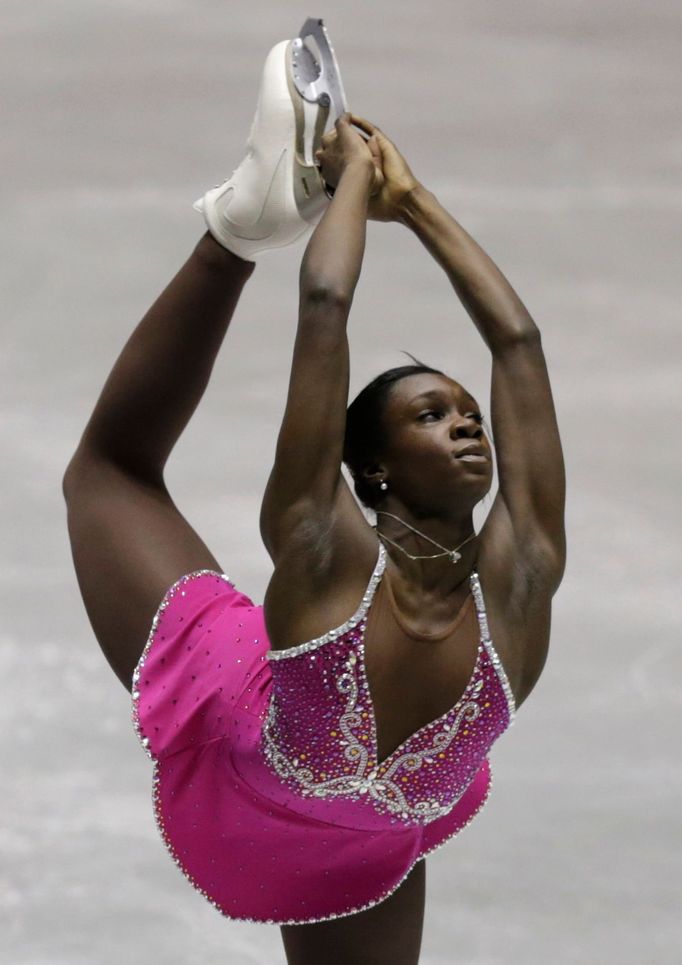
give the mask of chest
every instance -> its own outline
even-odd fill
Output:
[[[402,819],[426,823],[449,812],[480,768],[491,746],[513,720],[514,702],[510,686],[489,635],[480,583],[473,573],[470,580],[473,599],[458,615],[456,628],[448,627],[443,639],[411,639],[390,625],[374,592],[381,572],[379,564],[359,610],[346,624],[282,653],[271,652],[272,692],[263,733],[263,751],[272,768],[287,785],[307,797],[336,797],[368,804],[380,813],[399,814]],[[425,660],[418,648],[434,645]]]
[[[397,623],[387,593],[379,593],[367,623],[364,641],[364,667],[374,712],[379,760],[383,760],[414,733],[451,710],[464,694],[476,671],[481,651],[479,619],[471,595],[466,599],[451,630],[437,639],[413,636]]]

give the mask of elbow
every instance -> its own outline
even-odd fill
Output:
[[[529,315],[520,319],[516,322],[510,325],[505,340],[508,344],[515,345],[523,344],[528,345],[541,344],[541,334],[540,330],[534,321]]]
[[[509,326],[506,330],[487,343],[493,355],[500,358],[518,351],[531,349],[537,352],[542,350],[542,341],[540,329],[532,321]]]
[[[300,295],[300,308],[302,313],[327,313],[331,312],[348,314],[352,299],[352,293],[343,287],[322,281],[302,285]]]

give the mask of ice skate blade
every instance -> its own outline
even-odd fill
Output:
[[[316,18],[308,18],[303,25],[297,37],[292,40],[292,75],[295,87],[304,100],[330,108],[330,115],[333,122],[348,109],[338,64],[327,32],[322,19]]]

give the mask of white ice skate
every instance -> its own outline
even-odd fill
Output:
[[[264,66],[256,112],[246,145],[247,155],[228,180],[208,191],[194,206],[204,217],[210,232],[222,245],[242,258],[253,261],[262,250],[285,246],[305,235],[320,219],[329,201],[314,157],[324,133],[346,109],[346,102],[337,62],[322,19],[309,18],[295,39],[277,44],[269,53]]]

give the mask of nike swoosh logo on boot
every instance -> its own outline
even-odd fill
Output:
[[[279,222],[279,218],[272,218],[272,224],[259,225],[269,205],[272,197],[282,193],[282,180],[286,172],[286,166],[283,162],[287,153],[287,148],[283,148],[281,152],[260,209],[255,219],[248,224],[241,224],[229,218],[229,208],[222,217],[229,229],[235,236],[254,241],[264,240],[275,232]],[[279,202],[274,203],[279,207]]]

